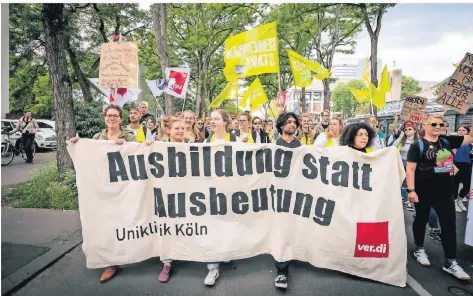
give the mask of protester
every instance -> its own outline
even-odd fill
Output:
[[[205,120],[204,129],[205,127],[205,136],[206,134],[205,138],[209,138],[208,137],[212,131],[211,127],[210,126],[210,117],[207,117]]]
[[[298,138],[301,142],[301,144],[306,145],[313,145],[314,141],[317,136],[317,135],[315,131],[311,129],[311,119],[309,114],[302,114],[301,117],[301,126],[299,130],[298,137]]]
[[[122,118],[122,109],[115,105],[109,105],[105,110],[105,123],[107,128],[93,136],[93,140],[103,140],[114,141],[118,146],[126,142],[135,142],[136,140],[135,136],[128,131],[121,128]],[[110,266],[105,269],[100,279],[100,283],[104,283],[112,279],[116,274],[119,266]],[[80,138],[78,137],[74,137],[70,139],[70,143],[74,144],[78,142]]]
[[[296,148],[301,146],[301,142],[295,137],[296,130],[300,127],[300,123],[298,118],[296,114],[291,112],[280,114],[278,118],[276,123],[276,127],[278,131],[281,136],[276,140],[276,145],[277,145],[289,148]],[[279,262],[275,260],[275,264],[277,269],[277,276],[275,279],[275,286],[279,288],[284,288],[285,290],[288,286],[288,278],[290,261]]]
[[[209,134],[207,130],[204,125],[204,120],[199,118],[197,121],[197,128],[200,134],[200,135],[204,135],[205,138],[204,139],[208,137]]]
[[[173,116],[168,119],[167,124],[167,133],[169,136],[167,143],[180,143],[185,142],[184,137],[186,128],[186,124],[183,118]],[[163,263],[163,267],[158,277],[158,280],[163,283],[165,283],[169,281],[172,269],[171,268],[172,259],[165,259],[161,258],[161,262]]]
[[[130,123],[126,128],[126,129],[134,134],[136,138],[136,141],[140,143],[144,143],[146,142],[146,138],[147,130],[146,126],[141,125],[140,122],[141,117],[141,113],[138,107],[134,106],[130,107],[129,115],[129,119]]]
[[[258,117],[254,117],[252,120],[252,125],[254,129],[254,135],[255,135],[254,139],[256,144],[265,143],[270,143],[270,140],[268,135],[263,129],[263,121],[262,119]]]
[[[251,115],[247,112],[243,112],[239,117],[239,129],[234,131],[233,133],[240,138],[243,143],[252,144],[256,143],[255,142],[256,133],[250,129],[251,117]]]
[[[168,133],[167,132],[167,126],[171,117],[170,116],[167,116],[163,117],[159,125],[158,130],[156,137],[156,141],[163,142],[167,142],[169,137]]]
[[[454,178],[455,183],[454,190],[454,194],[455,206],[456,212],[467,212],[467,209],[464,205],[462,199],[466,199],[470,191],[471,173],[472,172],[471,165],[470,153],[472,149],[472,145],[467,145],[457,149],[453,149],[452,151],[454,154],[454,163],[458,170],[458,171]],[[458,136],[464,136],[470,134],[470,127],[463,125],[458,128],[457,132]],[[462,182],[462,188],[459,193],[459,186]]]
[[[237,118],[236,118],[234,119],[233,119],[230,125],[229,131],[231,131],[231,132],[239,130],[239,123]]]
[[[197,126],[197,118],[194,112],[190,110],[186,110],[179,116],[184,119],[186,125],[186,129],[184,137],[184,140],[186,143],[203,142],[204,138],[204,133],[200,132]]]
[[[369,153],[375,151],[371,146],[375,137],[375,133],[371,127],[365,123],[361,122],[359,123],[354,123],[349,125],[344,128],[341,134],[340,139],[340,146],[347,146],[364,153]]]
[[[277,136],[277,131],[274,127],[274,122],[272,119],[268,119],[266,122],[265,127],[264,129],[268,136],[270,141],[271,144]]]
[[[144,125],[146,124],[148,119],[151,118],[155,119],[153,115],[148,113],[148,109],[149,107],[148,102],[144,101],[142,101],[139,105],[139,110],[141,114],[140,124]]]
[[[339,146],[339,140],[342,127],[342,123],[341,119],[337,118],[334,118],[330,121],[328,131],[318,135],[315,141],[314,146],[316,146],[322,148],[332,147]]]
[[[410,146],[416,141],[420,139],[417,133],[415,125],[413,122],[409,121],[404,122],[402,126],[400,132],[397,128],[397,117],[396,117],[392,126],[393,135],[398,139],[387,145],[396,147],[400,153],[401,159],[403,163],[404,169],[406,169],[407,160],[407,156]],[[406,190],[407,188],[407,184],[405,180],[404,181],[401,188],[401,194],[403,202],[404,208],[409,211],[414,211],[414,207],[408,199],[407,197],[408,195]]]
[[[35,119],[31,117],[31,112],[26,110],[23,116],[18,120],[16,128],[9,132],[9,134],[13,134],[18,131],[21,131],[21,137],[27,159],[26,159],[25,163],[29,164],[33,164],[34,157],[33,152],[35,139],[35,135],[39,128],[38,124]]]
[[[330,113],[328,110],[324,110],[322,113],[321,118],[322,116],[320,124],[319,122],[315,127],[315,130],[317,134],[322,134],[328,130],[329,125]]]
[[[368,124],[371,126],[375,133],[375,137],[373,141],[373,146],[371,146],[375,149],[380,149],[385,148],[385,142],[383,141],[384,135],[384,133],[380,132],[379,127],[380,127],[378,121],[375,117],[370,117],[368,120]]]
[[[154,141],[154,140],[156,137],[157,128],[156,123],[156,119],[153,117],[149,117],[146,122],[147,133],[146,134],[146,141]]]
[[[435,209],[439,219],[442,231],[441,237],[445,255],[445,262],[443,266],[443,270],[462,280],[469,280],[470,278],[458,264],[456,260],[456,221],[453,197],[453,157],[450,150],[473,143],[473,134],[462,136],[441,136],[441,130],[445,125],[441,117],[430,116],[424,121],[425,137],[411,145],[407,157],[407,165],[406,169],[409,201],[415,202],[416,215],[413,225],[413,230],[416,247],[414,256],[421,265],[430,266],[430,262],[423,246],[426,226],[428,220],[431,207]]]

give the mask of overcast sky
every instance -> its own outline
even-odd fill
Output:
[[[454,69],[452,64],[461,60],[467,52],[473,53],[473,4],[399,4],[389,10],[383,17],[382,26],[378,47],[378,56],[391,71],[394,59],[396,62],[396,68],[402,69],[404,75],[412,76],[421,81],[441,81],[453,73]],[[365,29],[358,37],[358,42],[355,55],[360,58],[370,56],[370,42],[368,33]]]

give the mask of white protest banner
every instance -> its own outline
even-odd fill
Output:
[[[161,79],[157,80],[146,80],[146,82],[152,94],[156,97],[162,95],[168,87],[169,84],[174,82],[166,79]]]
[[[472,246],[473,246],[473,171],[472,169],[471,185],[469,195],[468,209],[467,216],[467,221],[465,233],[465,244]]]
[[[166,68],[165,71],[166,75],[166,79],[170,81],[165,91],[167,93],[177,98],[185,98],[187,93],[190,76],[190,68]]]
[[[138,44],[135,42],[121,42],[119,43],[102,43],[101,50],[99,72],[99,88],[138,88]]]
[[[169,259],[205,262],[216,262],[248,258],[261,254],[271,254],[278,262],[294,259],[308,262],[317,267],[335,270],[397,286],[405,287],[407,252],[403,210],[399,195],[399,189],[404,178],[404,171],[398,151],[393,147],[366,154],[347,147],[322,149],[310,146],[303,146],[293,150],[272,144],[246,145],[241,143],[227,144],[178,144],[155,143],[150,146],[137,143],[115,144],[111,141],[100,141],[81,139],[77,144],[68,144],[68,151],[73,160],[76,171],[83,239],[83,248],[89,269],[133,263],[159,256]],[[386,177],[386,167],[394,168]]]
[[[423,122],[423,120],[425,113],[428,100],[429,99],[419,96],[410,95],[405,98],[401,111],[401,119],[405,121],[411,121],[415,123],[419,123]]]

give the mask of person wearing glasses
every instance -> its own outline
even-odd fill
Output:
[[[324,110],[322,113],[322,115],[321,122],[316,125],[315,128],[317,134],[322,134],[328,130],[330,122],[330,113],[328,110]]]
[[[275,138],[277,138],[277,129],[274,128],[274,121],[270,119],[269,118],[266,122],[265,128],[264,129],[267,134],[269,138],[271,143],[274,142]]]
[[[207,129],[206,129],[204,125],[205,125],[204,120],[202,119],[198,119],[197,122],[197,127],[200,133],[204,135],[206,139],[208,137],[209,133]]]
[[[432,206],[437,213],[442,231],[441,238],[445,256],[445,261],[443,265],[443,270],[461,280],[469,280],[470,276],[460,267],[456,260],[457,239],[456,234],[456,220],[453,196],[454,181],[453,172],[454,159],[452,153],[452,149],[456,149],[473,143],[473,132],[463,136],[443,136],[441,130],[446,126],[441,116],[431,116],[426,118],[424,123],[425,137],[410,145],[407,157],[406,175],[408,188],[408,200],[415,203],[416,215],[413,225],[413,234],[416,247],[414,256],[421,265],[426,266],[431,265],[424,248],[424,240],[426,228]]]
[[[414,123],[410,121],[405,121],[401,127],[401,132],[397,128],[397,124],[398,118],[396,116],[392,125],[392,129],[393,135],[397,137],[397,139],[387,145],[397,147],[401,157],[403,164],[405,170],[406,168],[407,160],[407,156],[409,149],[412,144],[420,139],[418,134]],[[401,194],[403,202],[404,208],[409,211],[413,212],[414,208],[412,204],[407,197],[408,195],[406,190],[407,186],[405,179],[401,188]]]
[[[105,123],[107,128],[96,134],[93,137],[94,140],[99,140],[114,141],[116,145],[121,145],[126,142],[136,142],[135,136],[127,130],[121,128],[122,120],[123,113],[121,108],[115,105],[109,105],[105,110]],[[118,268],[116,265],[107,267],[100,278],[100,282],[104,283],[112,279],[116,275]],[[69,140],[73,144],[77,143],[81,139],[78,137],[74,137]]]
[[[255,138],[254,137],[255,141],[256,144],[265,143],[269,143],[271,142],[268,135],[263,129],[263,123],[262,119],[258,117],[254,117],[252,120],[253,132],[254,130]]]
[[[368,119],[368,123],[372,128],[375,132],[375,137],[373,140],[373,142],[372,147],[377,150],[380,149],[385,148],[385,143],[383,139],[382,138],[379,128],[380,126],[377,119],[375,117],[371,117]]]
[[[234,130],[233,132],[236,136],[240,138],[243,143],[252,144],[256,143],[255,142],[256,137],[256,133],[250,129],[251,115],[247,112],[243,112],[239,117],[239,128],[238,130]]]

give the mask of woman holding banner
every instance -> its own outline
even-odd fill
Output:
[[[371,127],[365,123],[361,122],[359,123],[355,123],[348,126],[344,128],[340,137],[340,146],[347,146],[361,152],[365,153],[369,153],[375,151],[371,146],[375,137],[375,133]]]
[[[424,121],[425,137],[411,145],[407,157],[406,173],[408,189],[408,200],[415,203],[416,215],[413,225],[413,231],[416,248],[414,255],[418,262],[424,266],[431,266],[430,262],[423,246],[426,227],[432,206],[437,213],[442,231],[441,237],[445,255],[445,262],[443,266],[443,270],[461,280],[469,280],[470,276],[459,266],[456,260],[456,220],[453,196],[454,181],[453,172],[453,159],[452,150],[473,143],[473,131],[464,136],[441,136],[441,130],[445,125],[442,117],[430,116]]]
[[[341,130],[343,126],[342,124],[342,120],[338,118],[332,118],[332,119],[329,124],[328,131],[321,134],[316,138],[314,145],[321,148],[325,148],[330,147],[339,146],[339,142]]]
[[[94,135],[93,139],[98,140],[111,140],[120,145],[126,142],[136,142],[135,136],[131,133],[121,128],[122,120],[123,113],[121,108],[115,105],[109,105],[105,110],[105,124],[108,127],[101,132]],[[110,266],[105,269],[100,279],[101,283],[107,282],[115,276],[119,266]],[[70,142],[74,144],[78,142],[80,138],[78,137],[74,137],[70,139]]]

